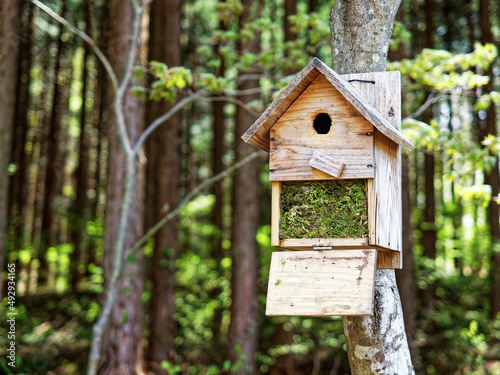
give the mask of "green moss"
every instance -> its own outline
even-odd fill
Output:
[[[366,180],[331,180],[329,181],[310,181],[282,182],[281,201],[280,238],[347,238],[368,236],[368,215],[367,184]]]

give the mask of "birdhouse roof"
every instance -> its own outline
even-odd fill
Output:
[[[269,132],[272,127],[294,102],[309,86],[319,75],[323,74],[326,78],[344,97],[351,104],[369,121],[383,134],[410,152],[415,146],[370,104],[356,88],[316,57],[314,57],[305,68],[301,70],[294,80],[285,88],[265,111],[243,135],[242,139],[246,142],[254,145],[265,151],[269,152],[270,137]]]

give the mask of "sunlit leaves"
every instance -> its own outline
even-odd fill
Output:
[[[438,90],[450,90],[456,88],[460,88],[468,90],[488,84],[489,77],[476,73],[476,68],[486,70],[498,54],[497,48],[492,44],[482,45],[476,42],[474,51],[467,54],[457,54],[444,50],[425,49],[413,59],[405,59],[399,62],[395,62],[390,64],[391,69],[400,70],[402,74],[410,77],[413,81],[427,87],[432,87]]]

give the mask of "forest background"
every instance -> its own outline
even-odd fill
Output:
[[[130,1],[70,0],[44,3],[98,43],[120,82],[126,74],[131,35],[137,30],[138,48],[130,84],[123,93],[126,130],[135,143],[146,126],[175,107],[180,110],[154,132],[138,153],[137,175],[132,191],[128,229],[122,241],[128,251],[165,215],[170,220],[136,252],[127,251],[116,303],[103,339],[101,374],[118,362],[133,373],[138,365],[153,373],[184,374],[254,373],[273,374],[350,374],[341,318],[271,318],[264,315],[270,256],[270,186],[265,155],[255,154],[239,138],[282,88],[316,55],[330,66],[331,57],[328,15],[332,1],[266,0],[154,0],[137,25]],[[99,316],[110,281],[127,158],[116,128],[121,126],[113,111],[114,87],[93,48],[28,0],[6,0],[0,6],[0,171],[0,269],[15,269],[16,303],[7,297],[9,272],[3,272],[2,312],[14,305],[16,313],[16,369],[11,369],[5,356],[0,359],[0,372],[20,374],[81,374],[86,370],[93,326]],[[387,69],[402,71],[404,132],[418,148],[404,162],[404,270],[397,273],[408,339],[417,374],[500,374],[500,253],[498,141],[499,75],[500,4],[495,1],[403,0],[396,19]],[[2,314],[0,348],[8,348],[8,327]]]

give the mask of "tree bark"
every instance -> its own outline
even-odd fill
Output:
[[[500,226],[499,207],[497,201],[491,200],[488,207],[488,221],[490,228],[492,246],[490,258],[490,271],[489,275],[490,297],[490,307],[489,316],[491,320],[496,319],[498,313],[500,313],[500,288],[497,287],[500,285]],[[489,9],[487,0],[480,0],[479,5],[479,9],[481,24],[481,44],[494,43]],[[496,121],[496,104],[492,102],[487,111],[487,115],[481,127],[481,140],[490,135],[497,136]],[[491,190],[492,197],[497,197],[500,192],[500,173],[498,163],[498,156],[495,156],[495,163],[493,167],[490,171],[485,172],[485,183],[491,186]],[[494,84],[493,63],[486,73],[490,78],[490,82],[484,87],[486,95],[494,90]]]
[[[3,90],[0,90],[0,124],[0,275],[4,269],[8,212],[8,196],[9,188],[8,167],[11,156],[11,149],[13,129],[13,122],[15,114],[15,95],[17,83],[19,32],[18,9],[19,11],[20,0],[5,0],[0,3],[0,86]],[[3,281],[0,279],[0,301],[3,295]]]
[[[67,77],[66,71],[67,65],[65,60],[66,44],[62,37],[63,31],[63,27],[61,24],[59,32],[53,81],[53,95],[49,115],[44,119],[42,132],[46,134],[45,144],[46,156],[46,168],[43,199],[41,231],[41,241],[39,254],[38,285],[45,285],[49,280],[49,266],[46,256],[48,248],[56,244],[56,234],[57,229],[56,222],[57,218],[56,199],[62,192],[62,184],[64,169],[64,157],[62,153],[62,132],[61,121],[62,113],[67,107],[69,84],[67,87],[60,82],[60,78]],[[61,13],[62,17],[66,18],[67,6],[66,2],[63,2]]]
[[[426,153],[424,156],[424,179],[425,201],[423,209],[423,216],[422,237],[423,255],[435,263],[437,234],[435,220],[435,198],[436,194],[435,187],[435,166],[436,162],[434,156]],[[424,10],[425,12],[425,21],[426,27],[424,37],[425,43],[424,48],[434,48],[433,40],[434,20],[434,0],[425,0]],[[435,285],[428,285],[421,292],[421,303],[424,308],[428,308],[432,306],[435,296]],[[423,113],[423,122],[430,123],[433,118],[432,105]],[[429,89],[427,95],[432,94]]]
[[[13,133],[11,162],[16,166],[16,173],[11,177],[9,189],[9,215],[13,224],[13,230],[12,234],[15,247],[20,248],[23,246],[22,239],[22,235],[24,224],[22,219],[23,209],[25,206],[27,191],[26,182],[27,160],[27,156],[25,152],[25,146],[28,130],[28,125],[27,116],[30,99],[29,92],[31,63],[32,29],[33,12],[31,2],[24,1],[20,1],[19,16],[20,27],[19,56],[16,97],[15,102],[15,116],[13,124]]]
[[[375,278],[374,315],[366,317],[344,317],[344,327],[352,374],[414,374],[413,368],[405,332],[401,303],[396,283],[394,270],[377,270]],[[333,62],[333,69],[341,74],[366,72],[385,71],[390,37],[395,16],[401,0],[383,1],[352,0],[354,1],[337,0],[331,8],[330,17],[331,39]]]
[[[415,264],[413,250],[413,229],[411,223],[411,219],[412,203],[410,191],[410,177],[409,175],[410,163],[408,155],[404,153],[402,159],[402,187],[403,209],[403,270],[396,270],[396,279],[400,294],[407,338],[413,360],[416,354],[414,350],[415,345],[416,325],[416,293]],[[391,61],[400,61],[406,57],[406,48],[405,43],[401,43],[397,50],[390,50],[388,59]],[[396,21],[404,22],[404,9],[401,5],[396,15]],[[402,108],[404,108],[405,97],[402,92]]]
[[[231,242],[232,260],[232,274],[231,287],[232,293],[231,318],[228,341],[229,358],[233,364],[239,360],[239,354],[236,348],[240,347],[245,359],[241,367],[234,373],[241,374],[257,374],[255,355],[257,348],[257,306],[257,286],[258,248],[256,240],[259,219],[258,212],[259,161],[255,160],[242,167],[234,176],[233,185],[233,202]],[[250,126],[254,122],[255,118],[239,106],[236,115],[235,144],[235,155],[236,161],[248,154],[251,150],[249,146],[242,142],[240,137]],[[240,55],[247,53],[257,53],[260,49],[260,39],[258,35],[246,42],[240,42],[238,47]],[[239,25],[241,29],[256,16],[249,12],[255,1],[249,0],[242,0],[243,11],[240,15]],[[259,80],[254,78],[246,80],[238,85],[239,91],[259,87]],[[243,102],[247,103],[258,98],[258,93],[239,97]]]
[[[175,341],[177,326],[174,318],[175,310],[174,296],[176,281],[176,271],[175,264],[178,250],[177,237],[177,221],[174,219],[157,233],[155,239],[152,267],[152,276],[153,288],[151,302],[151,336],[149,342],[148,359],[158,365],[164,360],[173,361],[175,354]],[[180,137],[182,117],[180,113],[172,117],[168,122],[157,129],[154,136],[149,139],[146,147],[148,161],[147,170],[147,186],[150,206],[148,210],[152,216],[154,224],[179,203],[180,157]],[[151,4],[150,26],[149,60],[164,61],[169,67],[182,65],[180,40],[182,0],[156,0]],[[151,123],[156,118],[168,111],[171,107],[169,102],[148,102],[147,123]],[[159,370],[155,365],[156,373],[167,373]]]
[[[380,1],[364,0],[349,1],[343,0],[335,2],[330,11],[330,23],[333,64],[332,68],[339,73],[344,74],[364,72],[376,72],[385,71],[390,39],[392,32],[394,19],[401,0]]]
[[[124,260],[124,271],[118,287],[119,292],[117,297],[104,334],[99,374],[135,374],[143,372],[142,346],[143,311],[142,296],[144,288],[143,256],[141,250],[134,255]],[[103,263],[105,292],[109,291],[109,284],[113,269],[116,241],[123,201],[126,169],[130,168],[128,158],[125,153],[118,134],[117,119],[112,114],[109,126],[109,150],[106,213],[104,227],[104,256]],[[108,56],[120,82],[125,74],[130,49],[134,15],[129,0],[114,0],[110,3],[109,13],[106,19],[110,24]],[[143,235],[144,166],[136,162],[135,182],[133,188],[130,210],[127,221],[123,247],[128,250]],[[144,126],[144,113],[145,101],[126,93],[123,104],[123,109],[127,132],[132,144],[137,140]],[[143,64],[147,45],[146,33],[142,30],[136,59],[138,64]],[[143,82],[132,79],[131,86],[143,85]],[[114,100],[107,100],[110,107]],[[114,112],[109,107],[109,113]]]
[[[89,154],[89,139],[86,127],[88,118],[86,108],[88,72],[88,61],[90,53],[90,49],[87,43],[84,43],[84,49],[81,79],[82,79],[82,91],[81,89],[82,104],[80,116],[80,129],[78,166],[75,172],[76,183],[74,209],[74,215],[72,229],[72,238],[74,245],[74,249],[71,255],[70,270],[70,280],[71,290],[75,292],[84,274],[80,270],[80,265],[82,261],[82,256],[85,251],[84,234],[83,228],[85,228],[86,220],[86,209],[88,202],[87,196],[88,182]],[[88,0],[82,4],[84,17],[86,34],[90,34],[90,12]]]

